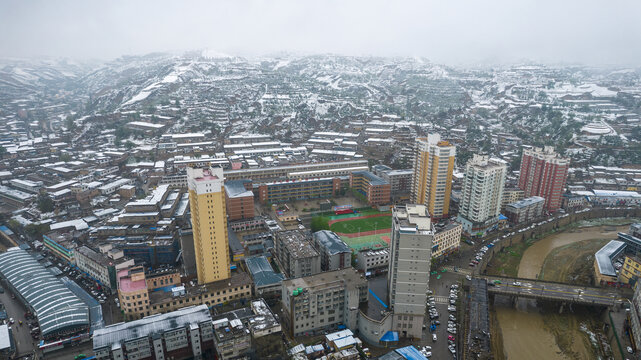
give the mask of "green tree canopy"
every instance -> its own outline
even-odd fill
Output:
[[[52,212],[55,208],[53,200],[48,196],[43,194],[42,194],[38,196],[38,202],[37,206],[40,211],[43,212]]]

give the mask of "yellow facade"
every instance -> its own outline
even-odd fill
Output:
[[[422,199],[426,199],[426,189],[427,181],[424,180],[427,179],[427,167],[429,156],[429,152],[425,149],[419,146],[417,150],[417,155],[414,166],[413,192],[411,201],[414,203],[422,203]]]
[[[188,182],[192,225],[197,274],[199,284],[204,284],[226,279],[231,277],[225,201],[222,168],[196,169],[188,168]]]
[[[625,259],[623,266],[620,270],[619,274],[619,278],[620,282],[626,283],[630,283],[630,279],[634,279],[634,283],[641,275],[641,260],[636,257],[627,256],[626,254]]]
[[[448,142],[440,140],[440,135],[434,134],[424,138],[417,138],[416,142],[416,157],[414,165],[414,174],[412,196],[411,201],[418,204],[422,204],[427,206],[430,213],[433,217],[440,218],[448,215],[455,155],[455,147]]]

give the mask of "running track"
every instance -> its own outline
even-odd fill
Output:
[[[376,217],[389,216],[391,214],[387,213],[385,214],[375,214],[363,216],[353,217],[341,219],[337,219],[328,221],[328,225],[330,226],[335,223],[360,219],[372,218]],[[375,233],[370,234],[371,235]]]
[[[337,235],[344,236],[350,238],[354,238],[371,235],[384,234],[389,234],[391,230],[392,229],[378,229],[380,230],[363,231],[359,233],[358,232],[354,233],[344,234],[346,233],[336,233]]]

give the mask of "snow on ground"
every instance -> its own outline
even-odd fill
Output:
[[[283,67],[287,66],[290,62],[292,60],[280,60],[273,68],[272,70],[275,71]]]
[[[610,72],[609,75],[620,74],[624,74],[633,73],[636,71],[633,69],[620,69],[622,70],[618,70]]]
[[[201,51],[201,56],[207,58],[230,58],[233,56],[223,53],[219,52],[214,50],[208,49]]]
[[[122,104],[124,105],[122,106],[126,106],[143,100],[147,98],[151,93],[151,91],[146,91],[144,90],[142,91],[133,97],[128,101]]]
[[[173,73],[168,75],[162,80],[161,79],[161,83],[173,83],[177,81],[178,79],[178,75]]]
[[[561,97],[567,95],[573,95],[577,96],[582,94],[589,93],[593,96],[598,97],[615,97],[618,92],[610,90],[605,87],[599,86],[595,84],[582,84],[577,86],[570,84],[566,83],[562,85],[549,90],[544,90],[552,97]]]

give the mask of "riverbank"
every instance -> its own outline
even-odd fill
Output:
[[[603,239],[598,239],[594,240],[584,240],[556,248],[551,251],[545,259],[541,270],[538,279],[542,280],[567,283],[576,285],[595,286],[593,266],[594,266],[594,253],[611,240]]]
[[[516,306],[505,298],[497,297],[493,309],[495,313],[490,315],[493,328],[492,346],[496,358],[511,359],[589,359],[608,358],[608,354],[591,340],[602,329],[602,322],[593,308],[567,308],[559,315],[559,304],[539,304],[533,300],[516,300]],[[544,234],[539,240],[533,239],[504,248],[502,252],[496,254],[487,270],[488,274],[515,276],[526,278],[568,282],[587,285],[592,281],[592,268],[594,252],[609,241],[617,238],[617,233],[627,231],[631,219],[615,219],[610,223],[602,223],[591,221],[580,221],[551,234]]]
[[[617,238],[617,233],[623,231],[627,231],[628,227],[627,225],[612,226],[606,225],[591,227],[579,227],[578,225],[564,231],[555,233],[540,240],[535,242],[525,250],[518,268],[518,278],[537,279],[539,274],[548,255],[556,248],[582,241],[595,240],[612,240]]]

